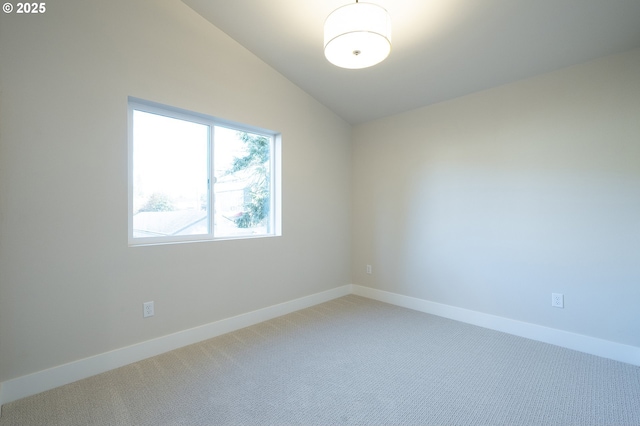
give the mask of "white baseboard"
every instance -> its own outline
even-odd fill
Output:
[[[640,348],[596,338],[497,316],[447,305],[353,284],[353,294],[411,309],[510,334],[535,340],[634,365],[640,366]]]
[[[351,284],[243,314],[101,354],[6,381],[0,383],[0,416],[2,405],[19,399],[139,361],[154,356],[246,327],[344,296],[349,294],[353,294],[411,309],[563,347],[635,365],[640,366],[640,348],[492,315],[362,286]]]
[[[352,293],[352,285],[346,285],[340,287],[218,321],[108,352],[9,380],[0,383],[0,411],[3,403],[4,404],[60,386],[117,368],[182,347],[202,341],[296,311],[335,299]]]

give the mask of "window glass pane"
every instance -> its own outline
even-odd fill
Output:
[[[215,214],[214,219],[214,236],[219,237],[229,237],[271,234],[271,160],[272,138],[268,136],[244,132],[233,129],[216,126],[214,140],[214,173],[216,180],[214,191]]]
[[[208,205],[208,154],[209,126],[197,123],[145,112],[133,110],[133,238],[209,234]]]

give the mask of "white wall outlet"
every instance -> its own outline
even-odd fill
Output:
[[[552,293],[552,303],[551,303],[553,307],[562,308],[564,307],[564,299],[563,294],[556,293]]]
[[[366,273],[368,274],[372,274],[372,266],[370,265],[366,265]]]
[[[143,318],[154,316],[154,301],[149,301],[151,302],[147,302],[143,303]]]

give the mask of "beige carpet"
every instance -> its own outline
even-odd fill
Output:
[[[316,425],[350,424],[356,425],[640,425],[640,367],[625,364],[353,296],[348,296],[320,305],[5,405],[0,426],[17,425],[281,425],[285,424]]]

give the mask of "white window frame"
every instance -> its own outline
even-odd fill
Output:
[[[209,241],[265,238],[281,236],[281,167],[280,163],[281,155],[281,134],[276,132],[210,116],[137,98],[129,97],[128,103],[128,246],[137,246]],[[133,182],[134,178],[133,163],[133,114],[134,110],[145,112],[209,126],[208,139],[208,177],[209,181],[208,190],[208,230],[208,234],[133,238],[133,194]],[[270,232],[266,234],[257,234],[233,236],[215,236],[214,215],[215,198],[214,193],[215,177],[213,176],[215,133],[216,126],[269,137],[271,141],[270,174],[271,178],[270,187]]]

